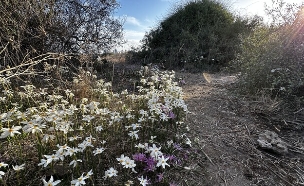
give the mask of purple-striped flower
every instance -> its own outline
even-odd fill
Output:
[[[156,162],[154,158],[152,157],[148,157],[150,158],[146,158],[145,163],[146,161],[146,166],[144,170],[147,171],[154,171],[155,169]]]
[[[133,159],[136,161],[144,162],[146,159],[146,155],[142,153],[137,153],[133,155]]]

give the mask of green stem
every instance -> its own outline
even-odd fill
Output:
[[[42,159],[42,150],[43,152],[42,145],[40,136],[37,132],[36,135],[38,143],[38,153],[39,159]]]

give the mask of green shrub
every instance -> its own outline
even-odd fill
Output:
[[[265,93],[273,97],[280,97],[288,100],[303,97],[304,95],[303,89],[304,85],[303,78],[304,78],[303,55],[304,50],[303,46],[304,28],[303,15],[301,9],[297,9],[300,10],[293,16],[294,18],[292,22],[285,22],[284,24],[267,26],[262,26],[258,28],[248,37],[243,39],[242,46],[242,51],[234,62],[234,66],[240,66],[241,74],[239,83],[239,87],[243,93],[255,94],[261,92]]]
[[[190,1],[178,7],[155,28],[145,35],[143,42],[142,52],[148,58],[150,62],[162,63],[169,68],[178,66],[186,68],[201,69],[207,66],[217,65],[222,66],[234,58],[236,53],[239,49],[239,36],[250,31],[259,22],[255,20],[245,19],[235,16],[222,4],[217,1],[209,0],[201,0],[199,1]]]

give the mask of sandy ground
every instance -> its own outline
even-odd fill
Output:
[[[177,77],[182,77],[185,81],[183,88],[186,103],[190,112],[187,117],[187,123],[190,128],[190,134],[193,139],[197,138],[201,154],[206,158],[203,164],[200,158],[196,163],[205,168],[204,171],[191,177],[196,181],[185,185],[210,185],[238,186],[261,185],[301,185],[301,179],[303,167],[303,154],[299,153],[290,153],[285,156],[278,155],[263,151],[257,147],[257,140],[259,134],[270,127],[256,116],[256,111],[253,106],[254,102],[250,101],[235,95],[228,90],[236,80],[236,76],[204,73],[193,74],[189,73],[177,73]],[[284,136],[288,139],[288,134]],[[193,167],[200,167],[194,165]],[[303,136],[300,140],[303,140]]]

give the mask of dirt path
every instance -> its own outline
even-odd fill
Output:
[[[303,164],[298,164],[294,158],[290,156],[282,158],[262,151],[258,149],[256,141],[259,135],[265,128],[255,116],[251,114],[250,102],[237,97],[230,93],[227,89],[236,79],[235,76],[204,74],[177,73],[177,77],[183,77],[186,83],[183,87],[185,95],[185,100],[191,113],[187,117],[187,123],[190,128],[191,138],[199,138],[199,145],[201,149],[201,153],[206,157],[204,164],[206,172],[201,174],[202,178],[196,178],[198,185],[217,185],[238,186],[261,185],[299,185],[294,182],[299,179],[295,176],[291,175],[290,171],[296,172],[295,167]]]

